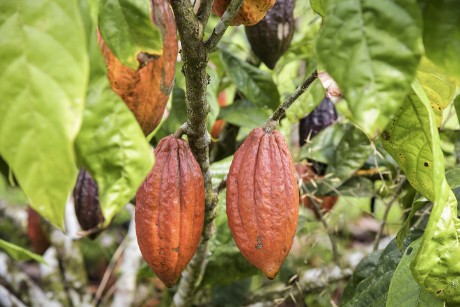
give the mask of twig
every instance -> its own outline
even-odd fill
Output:
[[[406,178],[404,177],[399,184],[392,197],[388,203],[386,204],[386,208],[383,216],[379,231],[376,236],[373,247],[373,249],[375,252],[378,248],[379,243],[384,231],[385,226],[389,213],[390,210],[393,204],[398,198],[402,190],[403,186],[406,181]]]
[[[334,235],[331,232],[329,226],[324,217],[319,207],[319,206],[314,197],[307,196],[311,199],[312,207],[316,215],[319,216],[320,220],[322,224],[325,229],[330,241],[333,258],[334,261],[336,265],[340,267],[341,266],[340,261],[340,259],[337,246]]]
[[[188,128],[188,124],[187,122],[185,123],[180,126],[179,127],[174,133],[174,135],[176,138],[180,138],[183,136],[181,135],[187,134]]]
[[[216,190],[218,194],[223,190],[226,189],[227,176],[225,176],[220,182],[217,187]]]
[[[209,17],[211,13],[211,9],[213,1],[214,0],[201,0],[201,2],[197,13],[197,17],[198,21],[202,24],[203,27],[205,27],[208,21]]]
[[[115,284],[114,295],[112,306],[132,306],[136,296],[137,273],[142,261],[142,256],[137,243],[135,228],[134,208],[130,207],[132,217],[128,233],[125,239],[126,243],[126,247],[123,255],[123,259],[120,268],[120,275]]]
[[[287,97],[285,100],[276,110],[270,117],[265,124],[265,131],[270,132],[277,128],[279,121],[286,111],[308,88],[315,80],[317,77],[317,72],[315,69],[304,81],[302,84],[298,86],[294,93]]]
[[[209,52],[213,51],[224,34],[229,26],[231,21],[238,11],[240,7],[244,0],[232,0],[216,26],[213,31],[209,38],[205,41],[206,50]]]
[[[94,299],[94,305],[97,305],[100,300],[109,280],[110,276],[112,275],[112,273],[125,248],[125,241],[123,241],[119,246],[112,257],[109,264],[97,289]]]

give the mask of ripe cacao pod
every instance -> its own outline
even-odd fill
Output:
[[[236,244],[245,258],[264,273],[268,278],[273,279],[277,274],[292,245],[296,230],[298,217],[299,194],[294,164],[286,143],[282,135],[276,131],[269,133],[260,128],[255,128],[236,152],[227,179],[226,210],[228,218],[228,223]]]
[[[295,0],[277,0],[273,8],[269,10],[265,16],[260,22],[253,26],[249,26],[245,27],[247,37],[252,49],[255,54],[265,65],[271,69],[273,69],[279,59],[289,47],[294,34],[295,23],[294,14]]]
[[[89,237],[93,239],[100,233],[96,231],[98,226],[104,222],[104,218],[100,206],[99,201],[97,184],[91,176],[85,169],[81,169],[77,178],[77,182],[73,191],[74,203],[75,210],[78,222],[83,230],[95,231]]]
[[[277,0],[244,0],[239,10],[233,19],[231,20],[230,25],[235,26],[242,25],[240,24],[249,26],[257,24],[273,6]],[[214,0],[212,7],[214,13],[220,17],[222,16],[227,8],[231,1],[232,0]]]
[[[34,252],[38,254],[43,255],[50,245],[51,245],[49,239],[42,226],[42,219],[40,215],[33,209],[29,206],[28,212],[27,235],[32,246]]]
[[[99,44],[107,66],[109,80],[112,88],[125,102],[129,108],[134,114],[142,129],[145,135],[150,134],[158,125],[164,112],[173,84],[175,71],[175,67],[178,51],[178,43],[176,31],[176,26],[173,13],[167,0],[152,0],[152,9],[153,23],[160,29],[163,39],[163,54],[158,57],[152,57],[141,53],[138,57],[140,64],[139,68],[135,70],[122,64],[113,54],[98,34]]]
[[[205,199],[204,182],[200,168],[186,142],[171,135],[161,140],[155,150],[156,162],[151,172],[137,192],[136,197],[136,208],[135,217],[137,238],[140,249],[145,260],[156,274],[166,286],[171,287],[176,283],[181,273],[194,255],[200,240],[204,219],[204,203]]]
[[[332,210],[338,199],[337,195],[318,196],[316,195],[301,195],[300,199],[300,203],[307,208],[311,209],[315,214],[318,219],[320,218],[319,214],[313,208],[311,197],[313,197],[320,209],[322,211],[326,213]],[[315,173],[315,170],[311,166],[304,164],[298,164],[295,165],[296,170],[299,177],[303,183],[308,184],[311,180],[315,180],[321,177]]]

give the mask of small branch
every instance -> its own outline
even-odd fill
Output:
[[[383,234],[386,223],[389,213],[390,210],[393,204],[398,198],[406,181],[406,178],[403,178],[400,182],[392,197],[388,203],[386,204],[386,208],[383,216],[379,231],[376,236],[373,247],[373,251],[377,251],[379,243],[381,238]]]
[[[278,125],[281,118],[285,113],[288,108],[302,95],[315,80],[317,77],[317,72],[315,69],[305,80],[302,84],[297,87],[293,94],[286,98],[284,102],[280,105],[270,118],[269,118],[265,124],[265,131],[268,133],[274,130]]]
[[[227,176],[225,176],[218,185],[216,189],[216,192],[219,194],[222,190],[226,189]]]
[[[201,1],[197,14],[197,20],[201,23],[204,28],[208,22],[211,11],[213,0],[201,0]]]
[[[232,0],[216,26],[213,31],[209,38],[206,40],[205,45],[207,51],[212,52],[219,42],[223,36],[229,26],[231,21],[237,13],[243,2],[243,0]]]
[[[123,259],[120,268],[120,274],[118,279],[116,282],[114,290],[114,297],[112,306],[132,306],[136,296],[137,273],[142,262],[142,256],[137,243],[135,228],[134,208],[130,207],[130,211],[132,216],[128,233],[125,239],[126,243],[126,247],[123,255]]]
[[[330,230],[329,226],[324,217],[315,198],[313,197],[307,196],[311,199],[312,207],[316,215],[320,217],[320,220],[322,224],[325,229],[330,241],[333,258],[334,261],[336,265],[340,267],[340,259],[337,246],[334,235],[330,232]]]
[[[184,123],[180,126],[179,127],[175,132],[174,135],[176,138],[180,138],[185,134],[187,134],[188,130],[188,123],[186,123],[188,122]]]

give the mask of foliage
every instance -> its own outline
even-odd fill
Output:
[[[453,0],[321,0],[297,1],[295,10],[296,28],[291,46],[271,71],[252,55],[243,27],[229,28],[217,46],[196,66],[204,69],[203,105],[201,110],[191,108],[191,91],[199,90],[199,84],[188,84],[186,48],[191,42],[181,37],[182,52],[177,62],[174,87],[160,126],[146,138],[128,107],[111,89],[97,39],[98,31],[110,49],[127,67],[138,69],[140,55],[152,59],[163,52],[161,32],[150,20],[154,16],[148,0],[7,0],[0,2],[0,217],[0,247],[18,262],[31,259],[48,262],[50,271],[56,261],[69,298],[85,297],[75,284],[92,289],[88,281],[68,282],[69,272],[77,266],[67,269],[62,259],[80,255],[94,267],[86,273],[99,287],[108,281],[99,271],[123,270],[114,264],[129,243],[126,217],[118,221],[132,199],[154,163],[151,147],[198,114],[205,114],[203,124],[209,132],[220,121],[223,128],[209,145],[193,141],[200,136],[187,133],[192,146],[211,154],[200,165],[210,183],[206,195],[215,195],[216,208],[207,203],[205,223],[215,223],[203,233],[204,261],[199,267],[206,268],[192,286],[191,304],[199,305],[222,305],[290,301],[328,307],[329,302],[317,298],[320,289],[337,304],[345,306],[453,306],[460,303],[460,220],[458,216],[460,185],[460,6]],[[302,196],[316,199],[321,210],[322,196],[339,196],[339,201],[330,211],[301,208],[296,240],[279,276],[273,281],[268,281],[243,258],[235,244],[227,225],[225,191],[225,178],[237,148],[253,128],[260,127],[314,70],[325,71],[336,81],[343,94],[336,104],[339,120],[299,147],[297,123],[314,109],[330,91],[318,78],[286,111],[277,128],[286,138],[295,161],[300,165],[322,164],[326,173],[302,181]],[[101,239],[90,242],[86,239],[59,245],[55,235],[56,227],[75,237],[81,235],[70,226],[68,209],[77,174],[80,167],[86,168],[97,182],[100,204],[105,220]],[[23,237],[26,232],[26,202],[44,218],[45,232],[52,245],[42,257],[22,248],[24,240],[15,239],[13,228]],[[154,275],[134,265],[137,278],[129,279],[140,288],[134,304],[170,302],[181,287],[166,290]],[[354,269],[353,275],[332,280],[328,285],[298,290],[298,280],[315,268],[331,268],[336,257],[343,273],[348,265]],[[352,256],[381,236],[395,237],[384,249],[371,252],[354,268]],[[220,19],[212,15],[207,23],[201,12],[204,22],[193,28],[209,39]],[[175,12],[177,24],[189,21],[176,7]],[[107,303],[101,296],[104,291],[94,290],[95,303]],[[28,295],[12,286],[8,289],[21,298]],[[47,292],[49,280],[37,282]],[[65,246],[76,246],[77,251],[66,253]],[[227,100],[222,105],[218,98],[222,92]],[[74,303],[70,298],[63,302],[56,298],[63,305]],[[0,277],[2,284],[15,279]],[[40,266],[31,262],[20,265]]]

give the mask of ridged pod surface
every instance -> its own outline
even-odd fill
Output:
[[[272,8],[276,0],[244,0],[239,10],[233,19],[232,19],[230,24],[233,26],[244,25],[249,26],[257,24],[261,20],[263,19],[268,10]],[[212,8],[215,14],[221,17],[224,13],[229,4],[230,4],[231,0],[214,0]]]
[[[81,169],[77,178],[77,182],[73,190],[74,204],[77,219],[80,225],[83,230],[96,230],[98,226],[104,222],[104,218],[100,206],[99,201],[97,184],[91,176],[85,169]],[[98,231],[89,236],[93,239],[98,235]]]
[[[112,88],[125,102],[129,108],[134,114],[142,129],[145,135],[150,134],[157,126],[161,119],[173,85],[178,49],[178,43],[174,16],[167,0],[152,0],[152,9],[153,23],[160,29],[163,39],[163,54],[159,57],[143,59],[139,68],[135,70],[122,64],[113,54],[98,34],[100,48],[104,56],[108,71],[108,77]]]
[[[199,166],[186,142],[173,136],[169,136],[162,139],[155,150],[156,162],[151,172],[137,192],[135,217],[137,238],[140,249],[145,260],[166,286],[171,287],[176,283],[181,273],[194,255],[200,240],[204,219],[204,208],[205,194],[203,177]]]
[[[295,0],[277,0],[273,8],[269,10],[265,16],[260,22],[253,26],[248,26],[245,28],[246,34],[252,49],[257,56],[265,65],[271,69],[273,69],[279,59],[289,47],[293,37],[295,28],[295,20],[293,15],[295,4]]]
[[[292,245],[296,230],[298,217],[299,195],[295,167],[284,137],[277,130],[267,134],[262,128],[256,128],[249,135],[237,151],[234,156],[227,179],[226,209],[229,226],[236,244],[245,258],[264,273],[268,278],[273,279],[277,274]]]

